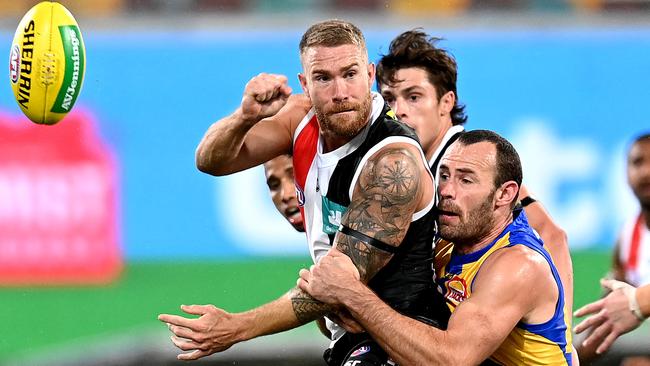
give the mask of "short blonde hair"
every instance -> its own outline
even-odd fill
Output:
[[[341,20],[333,19],[317,23],[311,26],[303,35],[299,45],[300,55],[304,55],[305,51],[309,48],[317,46],[332,47],[351,44],[357,46],[367,54],[366,44],[365,39],[360,29],[351,23]]]

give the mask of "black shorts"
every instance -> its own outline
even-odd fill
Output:
[[[354,334],[347,332],[334,344],[332,348],[326,350],[323,356],[328,366],[382,366],[395,365],[389,358],[387,354],[371,337],[368,333],[364,333]],[[408,309],[411,314],[410,317],[428,325],[441,329],[446,330],[450,312],[441,294],[433,289],[427,293],[431,297],[420,296],[419,301],[410,302],[401,306],[395,306],[399,312],[400,308]]]
[[[387,353],[366,333],[355,334],[349,333],[345,333],[335,344],[333,347],[326,350],[323,356],[328,366],[385,366],[394,365],[389,359]]]

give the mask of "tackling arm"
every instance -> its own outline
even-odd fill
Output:
[[[546,299],[546,311],[554,312],[554,303],[552,294],[554,283],[549,275],[548,265],[538,259],[532,259],[530,253],[508,249],[487,260],[475,281],[472,295],[458,306],[452,315],[447,330],[443,331],[400,314],[381,301],[372,291],[354,277],[354,266],[348,257],[335,250],[316,265],[312,272],[301,272],[300,287],[329,303],[344,305],[399,365],[477,365],[493,353],[521,319],[523,319],[534,310],[542,298]],[[520,291],[521,288],[529,288],[536,292]],[[555,300],[557,300],[557,290],[555,286]]]

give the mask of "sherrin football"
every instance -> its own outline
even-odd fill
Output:
[[[85,49],[81,33],[77,23],[71,13],[61,4],[49,1],[44,1],[31,8],[22,19],[17,28],[10,51],[9,77],[14,96],[25,115],[34,123],[51,125],[58,122],[70,112],[80,92],[85,71]]]

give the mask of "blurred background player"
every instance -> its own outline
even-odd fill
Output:
[[[377,68],[377,87],[394,111],[399,120],[414,128],[419,138],[434,176],[437,174],[437,166],[446,149],[464,130],[463,126],[467,120],[464,110],[465,106],[459,103],[456,84],[457,80],[457,64],[452,54],[437,46],[439,38],[431,37],[419,29],[415,29],[400,34],[391,42],[388,53],[379,60]],[[573,304],[573,271],[566,233],[553,220],[541,204],[532,198],[526,187],[522,185],[519,198],[531,225],[541,236],[559,271],[565,291],[565,302],[569,314]]]
[[[644,286],[650,284],[650,137],[650,133],[644,133],[635,138],[630,145],[627,158],[627,181],[640,207],[640,211],[633,214],[623,226],[614,249],[611,275],[616,280],[625,282],[634,287]],[[601,328],[596,336],[589,340],[587,345],[581,344],[579,352],[582,361],[586,362],[592,359],[599,343],[594,341],[611,324],[605,323],[605,327]],[[625,365],[645,366],[650,364],[650,357],[627,357]],[[604,320],[594,319],[588,323],[597,323]],[[584,316],[586,311],[578,311],[579,316]],[[611,344],[609,341],[607,347],[600,348],[601,352]],[[589,328],[596,328],[598,323]]]
[[[289,154],[285,153],[263,164],[266,178],[266,183],[269,189],[272,200],[279,213],[299,232],[305,231],[302,217],[298,205],[296,194],[292,158]]]
[[[266,181],[273,203],[278,211],[292,226],[297,232],[305,232],[302,216],[299,209],[296,194],[292,157],[288,154],[283,154],[263,164],[265,173]],[[315,322],[322,334],[329,338],[332,336],[326,326],[324,318],[320,318]]]

